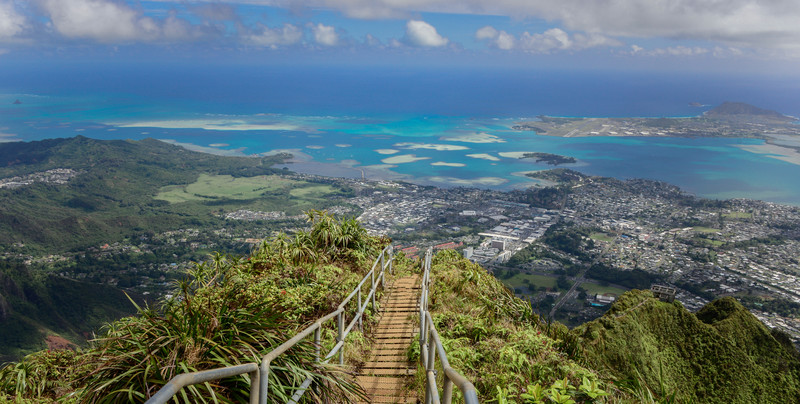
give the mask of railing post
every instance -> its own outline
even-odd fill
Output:
[[[443,404],[451,404],[452,400],[452,395],[453,383],[451,379],[445,375],[444,381],[443,392]]]
[[[362,315],[361,311],[362,301],[361,292],[361,288],[360,285],[357,294],[357,302],[358,306],[356,315],[358,316],[358,321],[359,331],[363,332]]]
[[[315,330],[314,336],[315,352],[315,362],[320,362],[321,344],[321,326]]]
[[[374,268],[371,273],[372,292],[371,303],[373,313],[375,313],[375,305],[376,307],[375,299],[376,291],[377,293],[375,278],[375,273]]]
[[[257,369],[256,371],[249,373],[251,385],[250,391],[250,395],[249,404],[258,404],[260,395],[260,371]]]
[[[337,343],[342,342],[344,338],[344,310],[342,310],[337,316],[338,334],[337,339]],[[343,359],[344,349],[340,348],[339,351],[339,365],[343,365]]]
[[[391,245],[389,250],[390,254],[389,267],[389,273],[393,275],[393,248]]]
[[[268,391],[269,369],[269,361],[263,361],[260,365],[260,371],[259,380],[260,384],[259,393],[259,404],[267,404],[268,398]]]

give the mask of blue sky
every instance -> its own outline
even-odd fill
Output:
[[[17,61],[104,60],[167,62],[173,60],[233,61],[250,60],[266,63],[355,64],[362,66],[389,64],[538,66],[571,69],[615,69],[749,72],[794,76],[800,68],[800,2],[796,0],[218,0],[214,1],[189,0],[138,1],[124,0],[0,0],[0,63]]]

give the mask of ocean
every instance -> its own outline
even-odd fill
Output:
[[[474,69],[370,68],[215,65],[201,66],[179,65],[72,64],[61,66],[33,65],[7,65],[0,67],[0,141],[30,140],[81,135],[101,139],[139,139],[151,137],[218,154],[245,155],[291,151],[298,159],[288,167],[299,171],[340,176],[399,179],[439,186],[474,186],[498,189],[516,189],[536,184],[522,173],[552,167],[517,157],[522,152],[544,152],[575,157],[579,162],[563,166],[589,174],[623,178],[647,178],[669,182],[700,196],[715,198],[750,198],[800,205],[800,166],[753,150],[764,142],[752,139],[704,139],[633,137],[555,138],[509,129],[515,122],[541,115],[593,117],[627,117],[694,116],[724,101],[740,101],[800,117],[800,92],[794,82],[771,78],[760,79],[716,76],[595,71],[560,71],[540,69]],[[706,107],[691,107],[689,102],[700,102]]]

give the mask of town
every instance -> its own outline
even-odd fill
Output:
[[[391,237],[398,250],[413,258],[429,247],[457,250],[467,258],[486,267],[519,296],[529,301],[541,313],[573,326],[600,316],[618,295],[632,288],[647,289],[657,283],[676,290],[675,300],[694,311],[716,297],[734,295],[768,326],[781,328],[797,342],[800,338],[800,208],[785,205],[740,199],[724,201],[707,200],[688,195],[676,187],[661,182],[590,177],[570,171],[552,170],[548,178],[561,181],[554,187],[508,192],[467,188],[438,188],[395,181],[333,178],[291,173],[285,175],[308,182],[332,183],[352,191],[352,196],[337,196],[328,207],[337,215],[357,218],[371,234]],[[142,295],[161,296],[170,293],[174,280],[182,278],[185,270],[215,252],[245,256],[265,239],[306,226],[305,215],[289,215],[281,211],[260,212],[243,209],[221,213],[226,225],[221,228],[183,228],[161,233],[144,232],[123,241],[111,242],[66,254],[37,255],[26,251],[24,245],[10,246],[3,254],[4,259],[21,259],[30,264],[51,268],[63,277],[115,285]],[[7,180],[8,184],[51,178],[67,181],[73,172],[52,169],[52,173]]]

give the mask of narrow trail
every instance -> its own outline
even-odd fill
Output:
[[[367,393],[370,403],[417,403],[417,397],[415,391],[408,391],[407,387],[416,370],[416,364],[408,361],[406,354],[408,348],[415,340],[416,325],[412,320],[412,316],[419,311],[418,302],[420,290],[420,275],[414,275],[396,279],[385,294],[381,317],[379,318],[375,333],[375,341],[369,360],[363,368],[357,380]]]

